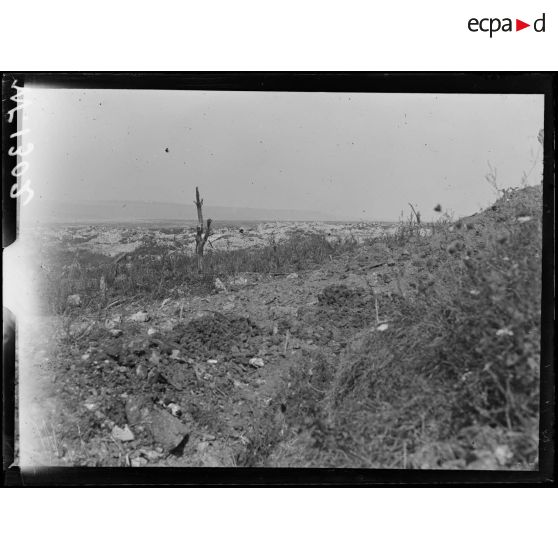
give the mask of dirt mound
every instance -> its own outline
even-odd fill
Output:
[[[318,296],[318,300],[321,305],[359,307],[367,305],[371,299],[370,293],[366,293],[363,289],[355,288],[351,288],[343,284],[326,286]]]
[[[237,316],[229,316],[217,312],[195,319],[184,325],[179,325],[174,328],[172,333],[174,342],[179,344],[187,354],[210,358],[220,354],[232,352],[233,353],[242,352],[242,349],[257,344],[257,338],[262,335],[261,328],[248,318]]]
[[[293,332],[303,338],[312,339],[316,342],[322,343],[330,341],[340,342],[342,347],[346,340],[353,335],[355,331],[372,323],[375,319],[375,305],[373,293],[357,287],[349,287],[343,284],[325,286],[322,292],[318,294],[318,305],[299,308],[298,314],[299,318],[298,327],[293,328]],[[328,324],[328,328],[324,328],[324,324]]]

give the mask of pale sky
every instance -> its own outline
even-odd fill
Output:
[[[340,218],[398,220],[401,210],[409,212],[408,202],[416,204],[426,220],[434,217],[433,207],[439,203],[459,217],[486,207],[496,196],[485,179],[490,161],[502,186],[519,186],[523,171],[530,172],[529,184],[539,183],[542,176],[542,150],[536,136],[543,125],[543,95],[403,94],[100,90],[25,88],[25,141],[34,143],[34,151],[25,158],[36,199],[30,202],[39,208],[41,200],[132,200],[192,204],[194,188],[198,185],[208,205],[281,209],[303,209],[323,211]]]

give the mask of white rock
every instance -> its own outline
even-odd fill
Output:
[[[147,332],[147,333],[148,336],[152,336],[156,334],[157,334],[157,330],[154,328],[149,328]]]
[[[133,433],[126,424],[123,429],[115,425],[112,430],[111,435],[116,439],[120,441],[131,441],[135,439],[135,437]]]
[[[71,306],[77,307],[81,306],[82,300],[81,302],[81,298],[79,294],[72,294],[74,295],[69,295],[67,299],[67,303]]]
[[[264,362],[262,358],[256,357],[249,359],[249,364],[255,368],[262,367],[264,366]]]
[[[143,379],[147,377],[148,371],[146,367],[141,364],[139,364],[136,369],[136,374],[139,378]]]
[[[142,450],[142,455],[146,457],[149,461],[156,461],[161,458],[162,454],[162,452],[158,452],[154,450]]]
[[[219,362],[215,359],[208,359],[207,362],[209,364],[216,364]]]
[[[132,321],[139,322],[146,322],[149,320],[149,316],[147,312],[141,311],[140,311],[132,315],[128,318]]]
[[[167,407],[171,412],[173,416],[177,417],[181,416],[182,412],[182,411],[179,405],[175,403],[170,403]]]
[[[145,458],[141,457],[134,457],[136,458],[132,458],[130,462],[131,463],[131,467],[140,467],[146,465],[148,461]]]
[[[110,332],[113,337],[119,337],[123,335],[123,331],[119,329],[111,329]]]
[[[507,465],[507,463],[513,459],[513,453],[507,445],[500,445],[495,448],[494,452],[497,462],[498,460],[499,465],[503,466]]]
[[[226,292],[226,288],[223,282],[218,278],[216,278],[214,282],[214,286],[217,291],[220,292]]]
[[[383,332],[381,331],[386,331],[388,328],[389,327],[388,324],[384,323],[382,324],[380,324],[377,328],[378,331]]]
[[[288,275],[287,274],[286,279],[296,279],[300,276],[296,273],[292,273]]]
[[[248,282],[247,278],[243,277],[237,277],[230,281],[231,286],[232,285],[235,285],[242,286],[247,284]]]

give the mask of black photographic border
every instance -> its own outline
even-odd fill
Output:
[[[3,249],[11,244],[17,236],[17,202],[9,194],[13,179],[10,174],[14,161],[8,154],[9,147],[17,147],[10,135],[17,131],[17,120],[8,123],[7,112],[15,107],[13,83],[52,88],[253,91],[416,93],[544,94],[543,247],[541,325],[541,383],[539,445],[539,471],[398,470],[394,469],[276,468],[150,468],[46,467],[23,469],[13,466],[15,431],[15,330],[8,329],[3,353],[2,404],[3,485],[8,486],[242,486],[248,487],[263,486],[506,486],[547,486],[555,484],[556,472],[554,441],[556,408],[554,368],[554,244],[555,128],[557,75],[553,72],[416,72],[73,72],[7,72],[2,75],[2,188]]]

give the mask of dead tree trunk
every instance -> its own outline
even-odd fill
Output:
[[[197,209],[198,223],[196,231],[196,245],[197,265],[198,273],[203,273],[203,257],[205,245],[211,233],[211,227],[212,219],[207,219],[205,230],[204,228],[203,215],[202,213],[203,199],[200,199],[198,188],[196,186],[196,199],[194,203]]]
[[[415,209],[411,203],[409,203],[410,206],[414,214],[418,225],[420,226],[421,222],[421,217],[420,212],[415,211]]]

